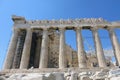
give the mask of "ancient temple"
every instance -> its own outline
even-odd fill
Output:
[[[114,29],[120,27],[120,23],[118,22],[108,22],[104,20],[101,18],[96,19],[96,18],[83,19],[79,19],[71,20],[70,19],[66,20],[27,20],[23,17],[17,16],[12,16],[12,20],[14,21],[13,30],[13,32],[9,46],[3,68],[4,70],[9,69],[24,69],[35,68],[39,69],[44,68],[59,68],[61,69],[73,67],[84,68],[90,68],[90,64],[92,68],[93,67],[103,67],[101,68],[107,67],[107,62],[104,55],[103,50],[98,32],[98,29],[104,29],[108,30],[113,47],[114,51],[114,54],[118,65],[120,66],[120,49],[116,34],[115,33]],[[96,53],[96,57],[92,57],[93,60],[90,61],[88,56],[87,56],[85,51],[83,47],[83,44],[81,32],[83,29],[87,29],[91,31],[93,35],[93,37],[95,44]],[[77,51],[74,50],[69,46],[65,43],[65,31],[68,30],[73,30],[76,32],[77,50]]]

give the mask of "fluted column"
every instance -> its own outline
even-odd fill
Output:
[[[96,52],[98,61],[99,67],[106,67],[106,62],[104,54],[101,43],[98,33],[97,29],[92,29],[94,39]]]
[[[49,30],[45,29],[43,31],[42,41],[41,46],[41,52],[40,55],[41,53],[40,58],[39,68],[47,68],[48,64],[48,31]]]
[[[17,61],[18,57],[18,53],[19,55],[18,50],[20,43],[20,37],[18,35],[18,42],[17,40],[16,50],[14,56],[12,67],[14,69],[18,67],[18,65],[15,65],[19,63]]]
[[[60,38],[59,51],[59,68],[65,68],[66,67],[65,62],[65,30],[66,29],[62,28],[60,30]]]
[[[117,61],[117,65],[120,66],[120,48],[118,40],[116,35],[114,31],[114,29],[107,29],[109,30],[109,34],[112,42],[114,53],[115,57]]]
[[[86,68],[87,67],[86,60],[86,56],[84,51],[83,44],[82,36],[80,28],[77,28],[76,31],[77,45],[78,58],[79,68]]]
[[[25,30],[21,30],[18,37],[18,40],[15,53],[13,62],[12,67],[14,69],[18,69],[19,68],[21,59],[23,47],[24,46],[24,42],[26,33]]]
[[[9,46],[7,53],[7,54],[4,64],[3,69],[10,69],[12,66],[13,61],[16,48],[18,35],[19,31],[19,29],[14,29],[14,31],[11,38]]]
[[[27,69],[29,64],[30,54],[31,45],[32,39],[32,30],[31,29],[27,29],[27,32],[24,45],[21,59],[20,68],[21,69]]]

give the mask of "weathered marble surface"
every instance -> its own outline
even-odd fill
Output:
[[[29,73],[28,71],[27,73],[23,72],[24,70],[22,72],[18,72],[14,73],[14,72],[9,73],[5,73],[1,72],[0,75],[0,80],[120,80],[120,69],[118,68],[115,68],[111,69],[102,69],[98,70],[94,71],[96,70],[91,71],[93,70],[89,71],[91,70],[87,71],[74,71],[71,69],[64,71],[61,70],[61,73],[60,71],[48,72],[37,72],[39,73],[35,72],[36,73],[32,72]],[[35,70],[33,69],[32,69],[33,71]]]

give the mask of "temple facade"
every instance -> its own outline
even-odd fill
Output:
[[[100,18],[97,19],[93,18],[85,19],[65,20],[33,20],[27,20],[23,17],[17,16],[12,16],[12,20],[14,21],[13,29],[13,33],[10,42],[3,68],[4,70],[7,69],[20,69],[39,68],[37,69],[46,68],[61,68],[59,69],[74,67],[84,68],[99,67],[103,67],[103,68],[108,66],[105,57],[98,32],[99,29],[103,29],[107,30],[110,37],[111,41],[114,51],[114,55],[116,59],[118,67],[119,65],[120,67],[120,48],[117,37],[114,30],[116,28],[120,28],[120,23],[118,22],[108,22]],[[82,36],[81,31],[84,29],[86,29],[91,31],[92,32],[95,45],[96,56],[91,59],[87,55],[84,49]],[[74,50],[69,46],[65,43],[65,31],[67,30],[74,30],[76,33],[76,39],[77,47],[77,51]]]

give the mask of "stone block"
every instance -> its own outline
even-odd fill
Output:
[[[7,79],[3,76],[0,76],[0,80],[5,80]]]
[[[56,73],[52,73],[55,75],[56,79],[57,80],[65,80],[64,75],[64,73],[60,73],[54,72]]]

